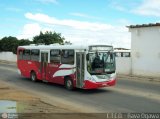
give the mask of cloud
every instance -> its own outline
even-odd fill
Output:
[[[40,25],[37,23],[33,23],[31,24],[25,24],[22,31],[20,35],[17,36],[19,40],[20,39],[25,39],[29,38],[30,39],[34,36],[40,33],[41,29]]]
[[[110,7],[113,9],[117,10],[121,12],[124,12],[133,14],[133,13],[138,15],[147,16],[151,16],[160,17],[160,0],[146,0],[136,1],[138,2],[132,1],[128,2],[128,0],[124,0],[125,2],[123,4],[117,1],[114,1],[109,4],[109,8]]]
[[[113,45],[115,47],[121,47],[130,48],[130,44],[131,40],[130,39],[130,35],[127,28],[125,27],[117,26],[115,27],[111,30],[98,31],[97,33],[97,31],[81,30],[75,29],[77,30],[73,29],[66,29],[61,31],[64,36],[65,36],[66,40],[70,41],[74,44],[78,44],[82,45],[87,44],[100,44]]]
[[[109,4],[109,8],[110,7],[116,10],[124,12],[125,11],[127,11],[127,9],[117,2],[113,1],[115,2],[111,2],[111,4]]]
[[[70,15],[80,17],[92,19],[101,19],[99,17],[91,16],[83,13],[73,12],[75,13],[70,13]]]
[[[46,4],[53,3],[54,4],[58,4],[57,0],[36,0],[36,1]]]
[[[60,20],[56,18],[43,14],[39,14],[26,13],[25,15],[28,20],[29,18],[32,22],[33,21],[37,23],[28,24],[24,25],[23,31],[21,35],[20,36],[24,38],[30,38],[30,39],[34,36],[39,34],[40,31],[48,31],[46,30],[52,31],[54,30],[55,31],[62,34],[62,36],[64,36],[66,40],[71,42],[74,44],[84,45],[85,44],[105,44],[112,45],[115,47],[119,47],[130,48],[130,43],[131,41],[130,34],[125,26],[114,26],[109,24],[99,23],[86,22],[82,21],[72,20],[64,19],[66,20]]]
[[[26,13],[25,16],[27,18],[31,20],[32,20],[43,23],[55,25],[59,25],[71,27],[77,29],[87,30],[96,31],[111,29],[112,29],[112,26],[108,24],[99,23],[93,22],[95,23],[89,22],[80,21],[67,19],[62,20],[54,18],[55,17],[50,17],[47,15],[39,13],[35,14],[30,13]]]
[[[40,31],[44,32],[49,31],[53,31],[53,29],[48,27],[43,27],[39,25],[41,24],[35,23],[31,23],[29,24],[25,24],[21,33],[19,33],[21,34],[16,37],[19,39],[30,39],[31,40],[34,36],[39,35]]]
[[[146,16],[151,16],[160,17],[160,0],[143,0],[142,4],[133,10],[132,11],[133,13]]]

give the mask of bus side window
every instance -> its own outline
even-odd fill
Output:
[[[23,59],[26,60],[30,60],[30,50],[24,50],[23,53]]]
[[[23,59],[23,50],[19,50],[18,53],[18,59],[21,60]]]
[[[54,49],[50,51],[50,62],[53,63],[60,63],[60,52],[61,54],[60,50]]]
[[[60,55],[62,55],[61,59],[61,63],[64,64],[74,64],[74,50],[62,50],[62,54]]]
[[[40,51],[37,49],[32,49],[31,52],[31,60],[35,61],[39,61],[39,57]]]

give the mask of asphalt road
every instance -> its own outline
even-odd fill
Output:
[[[32,82],[28,79],[21,76],[17,73],[17,69],[15,65],[9,64],[1,64],[0,62],[0,80],[7,82],[25,90],[27,90],[45,96],[46,98],[53,99],[52,102],[56,98],[61,100],[58,101],[64,101],[69,102],[72,104],[71,109],[74,105],[79,106],[83,107],[87,112],[87,108],[89,113],[92,108],[98,112],[156,112],[154,113],[159,112],[160,106],[160,83],[156,82],[146,81],[148,82],[142,81],[133,80],[125,79],[118,79],[117,81],[117,85],[114,87],[108,87],[100,89],[92,90],[87,90],[77,89],[74,91],[70,91],[66,90],[63,86],[59,85],[41,82],[37,82],[37,83]]]

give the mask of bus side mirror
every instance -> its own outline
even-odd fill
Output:
[[[89,54],[86,55],[86,59],[88,62],[89,58]]]

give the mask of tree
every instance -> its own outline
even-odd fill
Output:
[[[10,51],[14,53],[16,53],[18,45],[18,39],[15,37],[10,36],[8,37],[4,37],[1,39],[1,43],[0,48],[1,46],[1,51]]]
[[[1,47],[2,43],[0,38],[0,53],[2,50],[2,45]]]
[[[39,32],[41,33],[33,38],[33,43],[38,44],[42,43],[46,45],[57,43],[61,44],[65,44],[64,43],[65,38],[61,36],[61,33],[52,32],[50,31],[46,31],[45,33]]]
[[[8,51],[12,52],[16,54],[17,48],[19,46],[29,45],[33,43],[38,44],[42,43],[46,45],[52,44],[55,43],[64,44],[64,42],[65,38],[60,35],[62,34],[58,33],[49,31],[51,32],[48,32],[48,31],[44,33],[40,32],[40,34],[34,37],[33,40],[34,41],[30,41],[27,39],[23,39],[19,40],[15,37],[10,36],[8,37],[3,37],[0,41],[0,52],[3,51]],[[68,41],[65,41],[66,44],[72,44]]]
[[[3,51],[9,51],[14,53],[15,54],[16,54],[17,48],[18,46],[29,45],[33,42],[31,41],[30,41],[27,39],[23,39],[19,40],[15,37],[10,36],[8,37],[3,37],[0,41],[0,52]]]
[[[71,45],[73,44],[69,41],[65,41],[65,43],[63,44]]]
[[[29,45],[33,43],[33,42],[27,39],[21,39],[20,41],[19,39],[18,46],[20,46]]]

